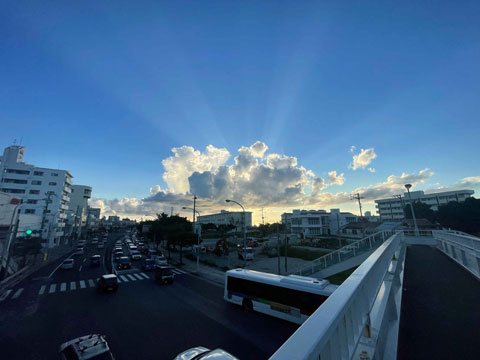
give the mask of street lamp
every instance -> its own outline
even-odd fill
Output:
[[[245,214],[245,210],[243,206],[238,202],[234,200],[227,199],[225,200],[227,203],[232,202],[238,205],[242,208],[243,212],[243,239],[243,253],[244,263],[244,267],[245,269],[247,264],[246,255],[246,227]]]
[[[195,209],[195,207],[193,208],[186,207],[182,207],[183,210],[192,210],[193,212],[193,230],[194,234],[196,233],[195,218],[195,213],[197,213],[199,217],[200,216],[200,212]],[[197,270],[197,274],[199,271],[199,263],[200,243],[200,237],[197,233],[197,264],[196,268]],[[196,203],[196,196],[194,196],[194,207]]]
[[[414,224],[415,232],[415,236],[419,236],[419,233],[417,224],[416,219],[412,202],[411,197],[409,190],[412,186],[411,184],[405,184],[405,188],[407,189],[410,205]]]

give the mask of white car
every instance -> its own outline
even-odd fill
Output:
[[[61,345],[59,351],[61,360],[65,360],[76,359],[80,360],[91,359],[91,360],[100,359],[105,360],[114,359],[112,354],[106,341],[105,336],[97,334],[93,334],[80,337],[69,341]]]
[[[77,247],[76,251],[75,251],[74,255],[83,255],[84,253],[84,248],[82,247]]]
[[[219,360],[237,360],[239,359],[223,350],[219,349],[211,350],[207,348],[198,346],[200,347],[192,348],[183,352],[176,356],[174,360],[214,360],[212,359]]]
[[[73,269],[74,265],[74,260],[70,258],[65,260],[64,260],[61,266],[62,269]]]
[[[131,259],[135,261],[136,260],[141,260],[142,258],[141,254],[137,251],[132,251],[131,254]]]
[[[159,265],[167,265],[168,263],[168,262],[165,256],[161,255],[163,256],[159,256],[154,260],[156,260],[156,264]]]

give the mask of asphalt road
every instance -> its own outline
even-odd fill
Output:
[[[239,307],[223,301],[223,288],[189,274],[178,272],[172,285],[159,285],[153,281],[153,274],[139,271],[120,283],[118,292],[114,294],[98,294],[89,282],[102,273],[103,267],[92,269],[84,266],[83,259],[91,256],[89,248],[83,257],[77,257],[75,270],[54,272],[49,279],[44,277],[54,270],[54,264],[48,269],[42,269],[42,276],[33,277],[18,285],[5,300],[0,302],[0,347],[3,359],[56,359],[58,347],[61,343],[76,337],[92,333],[101,333],[106,335],[116,359],[171,359],[180,352],[188,348],[201,345],[211,348],[223,348],[241,359],[266,359],[296,330],[297,325],[256,313],[248,313]],[[108,252],[120,235],[110,234]],[[24,289],[15,299],[14,296],[20,288]]]

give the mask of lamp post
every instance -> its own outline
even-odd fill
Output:
[[[409,190],[410,189],[412,185],[410,184],[405,184],[405,188],[407,189],[410,205],[412,214],[413,222],[414,222],[415,236],[419,236],[419,233],[417,224],[416,219],[412,202],[411,197]]]
[[[244,267],[245,269],[247,264],[246,255],[246,227],[245,210],[243,206],[238,202],[234,200],[227,199],[225,200],[227,203],[232,202],[238,205],[242,208],[243,214],[243,253],[244,263]]]
[[[182,207],[182,209],[187,210],[192,210],[193,212],[193,229],[194,233],[196,232],[195,221],[195,214],[199,214],[197,215],[200,216],[200,212],[195,209],[195,207],[193,208],[186,207]],[[197,266],[196,264],[197,274],[199,271],[199,259],[200,247],[200,243],[201,231],[199,236],[197,233]],[[197,199],[195,195],[194,197],[194,207],[195,205],[195,200]]]

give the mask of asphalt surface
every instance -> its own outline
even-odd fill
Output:
[[[472,275],[434,247],[416,245],[407,247],[407,253],[405,267],[398,348],[398,359],[480,359],[480,282]]]
[[[61,343],[80,336],[93,333],[105,334],[116,359],[172,359],[183,350],[199,345],[214,348],[220,347],[241,359],[266,359],[296,330],[297,325],[257,313],[246,312],[240,307],[223,301],[223,288],[177,269],[174,283],[170,285],[158,285],[153,279],[153,274],[134,269],[128,275],[121,275],[128,281],[122,281],[116,294],[98,294],[92,284],[94,279],[107,270],[108,262],[97,268],[89,268],[83,260],[100,251],[87,246],[85,255],[75,257],[75,270],[53,271],[61,261],[44,268],[37,274],[17,285],[5,299],[0,301],[0,339],[1,359],[57,359],[57,350]],[[123,235],[117,233],[109,235],[108,246],[103,255],[107,260],[113,244]],[[141,262],[132,262],[136,268]]]

